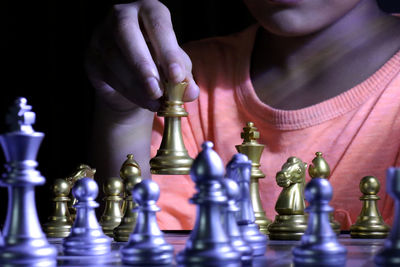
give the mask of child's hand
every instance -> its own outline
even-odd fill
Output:
[[[194,80],[191,72],[192,68],[191,60],[178,44],[173,28],[169,11],[166,6],[156,0],[141,0],[130,4],[115,5],[107,19],[96,31],[93,37],[87,54],[86,67],[90,80],[100,96],[114,109],[118,111],[126,111],[138,106],[154,111],[158,110],[160,105],[159,100],[163,93],[163,82],[167,81],[177,83],[185,80],[188,84],[183,101],[192,101],[197,98],[199,90]]]

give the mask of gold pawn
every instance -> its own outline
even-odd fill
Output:
[[[106,197],[104,197],[105,204],[105,208],[102,216],[101,217],[99,222],[102,227],[104,233],[109,236],[113,238],[113,230],[121,223],[122,215],[120,204],[121,200],[124,200],[120,196],[123,189],[123,183],[120,177],[112,177],[106,181],[103,185],[103,190]]]
[[[71,189],[74,186],[75,182],[85,177],[87,177],[93,179],[96,172],[96,168],[92,168],[88,165],[84,164],[80,164],[76,169],[74,173],[69,177],[68,176],[65,180],[69,183]],[[76,210],[74,206],[77,202],[77,201],[74,196],[71,193],[69,194],[70,200],[68,203],[68,206],[69,212],[71,216],[72,221],[74,221],[76,216]]]
[[[379,211],[377,206],[377,202],[380,198],[377,195],[380,189],[380,184],[378,179],[372,176],[366,176],[361,179],[359,187],[363,195],[359,199],[363,202],[363,206],[361,211],[358,217],[356,222],[350,228],[350,234],[352,238],[386,238],[390,232],[390,228],[384,221]]]
[[[316,157],[312,160],[312,165],[311,163],[309,167],[308,172],[311,178],[322,178],[329,179],[330,173],[330,168],[327,162],[322,156],[322,152],[317,152],[315,153]],[[340,234],[341,227],[340,223],[335,220],[332,212],[329,214],[330,224],[331,226],[333,231],[338,235]]]
[[[128,179],[133,179],[133,180],[137,179],[141,179],[141,169],[139,165],[134,159],[134,158],[133,154],[128,154],[126,159],[123,163],[120,169],[120,177],[122,178],[124,185]],[[122,213],[124,216],[126,209],[126,203],[125,199],[127,196],[127,192],[125,189],[123,195],[124,200],[121,207]]]
[[[162,140],[160,147],[155,157],[150,160],[151,172],[153,174],[161,174],[172,175],[189,174],[193,159],[189,157],[183,141],[181,126],[181,117],[187,117],[188,114],[184,108],[182,99],[187,85],[186,81],[178,84],[171,84],[167,83],[165,88],[161,109],[157,112],[157,116],[164,117],[164,128]]]
[[[73,223],[70,216],[68,209],[67,202],[71,199],[67,197],[70,192],[70,187],[68,182],[61,178],[55,180],[52,189],[54,195],[53,202],[55,203],[52,215],[48,218],[48,222],[44,226],[44,231],[47,237],[54,238],[63,238],[67,237],[70,233],[71,228]]]
[[[241,138],[243,139],[243,143],[240,145],[236,145],[237,152],[247,155],[252,162],[251,174],[250,187],[250,195],[254,213],[255,217],[255,223],[260,226],[260,231],[264,234],[269,234],[268,227],[272,222],[271,220],[267,218],[261,202],[259,190],[259,179],[265,178],[265,174],[261,171],[260,166],[260,160],[264,147],[264,145],[258,143],[256,140],[260,138],[260,134],[255,126],[253,122],[247,122],[246,127],[243,128],[243,132],[241,134]]]
[[[135,177],[131,176],[126,178],[125,183],[125,191],[128,193],[125,199],[126,205],[126,211],[119,226],[114,229],[114,240],[120,242],[127,242],[131,233],[132,233],[135,226],[138,214],[134,209],[139,205],[133,200],[132,193],[132,189],[136,184],[141,182],[141,177]]]

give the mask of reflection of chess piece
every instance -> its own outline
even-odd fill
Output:
[[[69,200],[68,196],[70,192],[70,187],[68,182],[63,179],[56,179],[53,184],[52,189],[54,195],[53,202],[55,203],[53,211],[47,222],[44,226],[44,230],[47,236],[47,237],[51,237],[62,238],[67,237],[70,233],[71,227],[73,223],[70,216],[67,204]]]
[[[385,241],[384,246],[375,256],[374,260],[377,266],[398,266],[400,261],[400,202],[400,168],[391,167],[387,170],[386,177],[386,190],[389,195],[394,199],[395,203],[395,208],[394,221],[389,236]]]
[[[4,152],[6,163],[6,171],[0,179],[1,185],[8,187],[8,208],[3,230],[4,242],[0,248],[0,266],[56,266],[57,249],[48,243],[46,237],[42,231],[37,214],[35,198],[35,186],[42,185],[45,183],[45,179],[36,168],[38,165],[36,158],[41,143],[44,137],[44,133],[35,131],[32,127],[35,121],[35,113],[31,111],[31,106],[27,105],[27,100],[24,98],[18,98],[10,109],[6,119],[10,127],[10,131],[0,135],[0,143]]]
[[[162,105],[160,109],[157,113],[157,115],[164,118],[164,130],[161,144],[156,156],[150,160],[151,172],[153,174],[188,174],[193,161],[189,156],[184,144],[182,135],[181,124],[181,118],[187,116],[188,114],[182,106],[183,104],[182,99],[187,83],[183,82],[178,84],[167,84],[164,93]]]
[[[96,168],[92,168],[88,165],[84,164],[80,164],[72,175],[66,178],[66,181],[70,183],[70,188],[72,189],[74,185],[78,180],[83,178],[86,177],[94,179],[94,176],[96,172]],[[70,193],[70,200],[68,203],[68,207],[69,211],[72,221],[76,220],[75,219],[76,214],[76,210],[74,206],[77,202],[77,201],[74,196]]]
[[[305,175],[307,164],[303,162],[297,157],[290,157],[283,165],[281,170],[276,175],[276,180],[278,185],[283,188],[274,207],[278,214],[275,218],[274,222],[270,225],[268,229],[270,233],[269,236],[271,240],[299,240],[304,233],[307,227],[307,217],[304,213],[305,205],[304,195]]]
[[[323,159],[322,154],[321,152],[317,152],[315,153],[316,157],[312,160],[312,164],[310,164],[308,171],[311,178],[324,178],[329,179],[330,173],[330,168],[328,164],[324,158]],[[341,227],[340,223],[335,220],[333,212],[332,211],[329,215],[331,226],[334,232],[338,235],[340,234]]]
[[[126,210],[124,215],[119,226],[114,229],[114,240],[121,242],[125,242],[129,240],[129,236],[132,232],[135,226],[138,214],[136,210],[137,204],[133,199],[132,195],[132,191],[135,185],[141,182],[142,178],[140,177],[128,176],[125,181],[125,192],[127,193],[125,199],[126,206]]]
[[[125,185],[127,180],[132,180],[139,179],[140,181],[136,182],[135,184],[141,181],[141,174],[141,169],[139,165],[135,160],[133,154],[128,154],[126,159],[123,163],[120,169],[120,177]],[[121,208],[123,216],[124,215],[126,210],[126,203],[125,199],[128,193],[125,189],[123,195],[124,200]]]
[[[255,222],[259,225],[261,233],[268,234],[268,227],[272,221],[267,218],[261,202],[259,190],[259,179],[264,178],[265,174],[260,170],[260,160],[264,145],[258,143],[257,139],[261,136],[252,122],[248,122],[244,128],[241,134],[241,138],[243,139],[243,143],[240,145],[235,145],[238,152],[246,155],[252,162],[251,176],[250,187],[250,195],[254,213],[255,217]]]
[[[346,266],[346,261],[347,249],[337,241],[337,236],[331,227],[328,214],[332,211],[332,207],[329,206],[329,202],[332,198],[333,189],[328,180],[323,178],[313,178],[307,185],[305,189],[305,195],[306,199],[309,203],[309,205],[306,209],[309,215],[307,229],[301,239],[300,245],[293,249],[293,259],[295,266],[311,266]]]
[[[372,176],[366,176],[361,179],[360,184],[360,189],[363,195],[359,199],[363,202],[363,206],[361,212],[358,217],[356,222],[350,228],[350,234],[352,238],[386,238],[390,231],[390,227],[384,223],[383,219],[378,209],[377,202],[380,198],[376,195],[379,192],[380,186],[379,180]]]
[[[122,199],[120,195],[123,189],[123,184],[121,178],[117,177],[112,177],[107,179],[103,185],[103,190],[105,195],[104,199],[105,203],[105,208],[103,214],[100,219],[100,224],[102,227],[104,233],[109,236],[113,238],[113,230],[121,223],[122,215],[121,210],[120,203]]]

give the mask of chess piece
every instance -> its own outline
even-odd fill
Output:
[[[316,157],[312,160],[312,164],[310,164],[308,171],[311,178],[324,178],[329,179],[330,173],[330,168],[326,160],[322,157],[322,153],[321,152],[317,152],[315,153]],[[333,212],[329,214],[329,215],[331,226],[335,233],[338,235],[340,234],[341,227],[340,223],[335,220]]]
[[[226,206],[224,209],[223,220],[223,224],[225,231],[227,234],[233,249],[241,253],[241,260],[243,265],[251,265],[252,261],[252,257],[253,251],[251,247],[245,242],[241,232],[238,225],[236,218],[236,213],[240,210],[236,203],[240,196],[239,188],[236,182],[228,178],[222,180],[223,189],[224,187],[228,200]]]
[[[129,238],[128,244],[121,249],[122,261],[125,264],[141,266],[146,265],[168,265],[172,263],[174,252],[173,247],[165,241],[163,235],[158,226],[156,218],[156,212],[160,210],[156,203],[160,194],[160,190],[157,184],[149,179],[145,179],[134,186],[132,194],[136,203],[138,203],[138,214],[136,226]]]
[[[73,174],[65,179],[70,185],[70,188],[73,188],[75,183],[80,179],[87,177],[93,179],[96,172],[96,168],[91,168],[89,165],[85,164],[80,164],[76,169]],[[74,221],[76,216],[76,210],[74,206],[77,202],[77,201],[71,192],[69,198],[71,199],[68,203],[68,207],[69,211],[72,221]]]
[[[157,115],[164,118],[164,130],[161,145],[155,157],[150,160],[151,172],[153,174],[188,174],[193,161],[189,156],[184,144],[181,129],[181,117],[187,117],[188,113],[184,109],[182,100],[187,84],[186,82],[175,84],[171,84],[167,83],[164,92],[162,104],[160,109],[157,113]]]
[[[247,122],[246,127],[243,128],[243,132],[241,134],[241,138],[243,139],[243,143],[240,145],[235,145],[238,152],[246,155],[252,162],[250,185],[250,195],[252,203],[255,219],[256,224],[259,225],[260,231],[264,234],[269,234],[268,227],[272,222],[271,220],[267,218],[261,202],[259,190],[259,179],[265,178],[265,174],[260,170],[260,160],[264,146],[256,141],[260,138],[260,134],[255,126],[253,122]]]
[[[178,253],[176,258],[179,266],[201,266],[216,267],[220,266],[231,267],[237,267],[241,266],[240,254],[232,248],[228,237],[223,228],[221,220],[221,210],[228,200],[223,190],[221,183],[224,173],[224,167],[221,159],[217,153],[212,149],[213,143],[208,141],[202,144],[202,150],[195,159],[191,168],[190,174],[192,179],[196,184],[197,193],[190,199],[191,203],[196,204],[197,208],[196,220],[195,225],[186,243],[184,250]]]
[[[305,196],[309,204],[306,210],[309,214],[307,230],[301,238],[300,245],[293,249],[293,253],[295,266],[346,266],[346,256],[347,252],[346,248],[337,242],[337,236],[330,225],[329,214],[333,209],[329,206],[329,202],[332,198],[332,187],[327,179],[321,178],[313,178],[307,185],[305,191]]]
[[[378,209],[377,205],[377,201],[380,199],[377,195],[380,188],[380,184],[378,179],[372,176],[366,176],[361,179],[359,187],[363,195],[359,199],[364,202],[362,209],[358,217],[356,222],[350,228],[350,234],[352,238],[385,238],[389,235],[390,228],[384,221]]]
[[[123,189],[123,183],[120,177],[112,177],[107,179],[103,185],[103,189],[105,196],[103,200],[105,201],[105,206],[104,211],[101,217],[99,222],[102,227],[104,233],[110,237],[114,237],[113,230],[121,223],[122,215],[120,204],[121,200],[123,200],[120,196]]]
[[[127,176],[125,183],[125,188],[126,196],[125,200],[126,206],[126,211],[123,217],[119,226],[114,229],[114,240],[121,242],[127,242],[131,233],[133,232],[137,219],[138,214],[136,210],[138,204],[133,200],[132,193],[134,186],[142,181],[141,176],[137,177],[133,176]]]
[[[45,183],[45,179],[36,168],[38,164],[36,158],[40,145],[44,137],[44,133],[35,131],[32,127],[35,121],[35,113],[31,111],[31,106],[27,105],[27,100],[24,98],[18,98],[10,109],[6,119],[10,127],[10,131],[0,135],[0,142],[4,152],[6,162],[5,167],[6,171],[2,176],[0,180],[1,185],[8,187],[8,204],[7,213],[3,230],[3,236],[4,240],[3,244],[0,248],[0,266],[56,266],[56,260],[57,252],[56,248],[49,244],[41,228],[37,214],[35,198],[35,191],[34,187]]]
[[[278,214],[275,218],[274,222],[269,226],[269,237],[273,240],[299,240],[306,230],[307,224],[307,217],[304,213],[305,204],[304,197],[305,175],[307,164],[296,157],[289,157],[280,170],[276,175],[276,180],[278,185],[283,188],[279,196],[275,206],[275,209]]]
[[[123,163],[120,169],[120,176],[122,179],[125,186],[127,180],[138,179],[140,180],[138,182],[142,181],[141,180],[141,169],[139,165],[135,160],[133,154],[128,154],[126,159]],[[123,198],[124,198],[121,209],[122,210],[122,214],[124,215],[126,211],[127,204],[125,200],[127,196],[128,192],[124,189]]]
[[[70,187],[69,183],[65,180],[60,178],[55,180],[52,189],[54,196],[53,201],[55,205],[52,214],[48,219],[48,222],[44,226],[44,231],[48,237],[57,238],[63,238],[67,237],[70,233],[73,222],[70,216],[67,203],[70,199],[68,196],[70,192]]]
[[[239,197],[236,202],[239,208],[239,211],[236,215],[237,222],[240,230],[245,241],[250,245],[253,250],[253,256],[259,256],[265,254],[267,243],[267,236],[260,233],[258,225],[255,222],[255,218],[250,196],[250,189],[251,162],[245,154],[237,153],[232,158],[227,165],[226,170],[226,177],[230,178],[238,184],[239,188]]]
[[[395,203],[395,212],[393,225],[389,235],[387,239],[385,240],[383,248],[376,254],[374,260],[377,266],[384,267],[395,266],[399,266],[400,262],[400,168],[391,167],[387,170],[386,177],[386,190],[389,195],[394,199]]]
[[[84,177],[75,182],[76,183],[72,189],[72,193],[77,200],[77,204],[75,204],[76,212],[76,218],[69,236],[65,238],[63,244],[65,255],[88,256],[94,256],[103,255],[109,253],[111,249],[111,239],[104,234],[96,218],[95,209],[100,205],[95,200],[98,194],[98,187],[96,182],[90,178]]]

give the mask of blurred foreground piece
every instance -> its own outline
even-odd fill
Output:
[[[10,132],[0,135],[0,142],[4,152],[6,161],[5,167],[6,171],[0,179],[1,185],[8,187],[8,206],[7,213],[3,230],[4,239],[4,243],[0,250],[0,266],[13,266],[17,265],[34,266],[56,266],[56,261],[57,249],[49,244],[42,230],[38,219],[35,200],[35,193],[34,186],[45,184],[45,178],[35,169],[38,165],[36,158],[40,145],[44,137],[44,133],[40,132],[35,132],[31,125],[35,123],[35,113],[31,111],[31,106],[27,105],[27,100],[24,98],[18,98],[10,109],[7,118],[7,122],[10,126]]]
[[[376,254],[375,259],[375,263],[379,266],[400,266],[400,168],[391,167],[387,171],[386,191],[395,201],[395,210],[394,221],[389,237],[385,240],[384,247]]]
[[[310,164],[308,171],[311,178],[324,178],[329,179],[330,173],[330,168],[328,164],[324,158],[323,159],[322,154],[321,152],[317,152],[315,153],[316,157],[312,160],[312,164]],[[332,211],[329,215],[331,227],[335,232],[338,236],[340,233],[341,227],[340,223],[335,220],[333,212]]]
[[[333,209],[328,205],[332,197],[332,188],[328,180],[323,178],[313,178],[307,185],[305,191],[305,197],[309,204],[306,210],[309,214],[307,230],[301,238],[301,244],[293,249],[293,253],[295,266],[346,266],[346,256],[347,252],[346,248],[337,242],[337,236],[330,225],[329,214]]]
[[[103,199],[105,202],[105,207],[102,215],[99,222],[102,227],[104,233],[110,237],[114,237],[113,230],[121,223],[122,215],[120,203],[122,199],[123,200],[120,196],[123,190],[123,183],[121,178],[117,177],[112,177],[107,179],[103,185],[103,189],[105,196]]]
[[[246,155],[239,153],[235,154],[227,165],[226,170],[226,176],[237,182],[239,189],[239,197],[236,203],[238,204],[239,210],[236,215],[238,225],[244,239],[251,247],[253,251],[253,256],[265,255],[267,244],[267,236],[261,233],[258,226],[255,222],[255,218],[250,196],[250,184],[251,162]]]
[[[385,238],[389,235],[390,228],[384,221],[378,209],[377,205],[377,201],[380,199],[377,195],[380,188],[380,184],[378,179],[372,176],[366,176],[361,179],[359,187],[363,195],[359,198],[364,203],[362,209],[358,217],[356,222],[350,228],[350,234],[352,238]]]
[[[258,143],[257,140],[260,136],[260,134],[255,126],[253,122],[247,122],[246,127],[243,128],[243,132],[241,134],[241,138],[243,139],[243,143],[240,145],[235,145],[238,152],[246,155],[252,162],[251,174],[250,187],[250,196],[252,203],[254,213],[255,217],[255,223],[259,225],[260,231],[264,234],[268,234],[268,226],[273,222],[267,218],[261,202],[259,188],[259,179],[265,178],[265,174],[260,170],[260,161],[261,157],[264,147],[264,145]]]
[[[229,178],[222,179],[223,188],[225,189],[226,195],[228,199],[224,212],[223,225],[231,244],[234,250],[238,251],[241,255],[242,264],[245,266],[251,265],[252,261],[252,257],[253,251],[250,245],[245,242],[242,234],[240,230],[236,219],[236,215],[240,208],[236,204],[236,202],[240,196],[239,188],[236,182]]]
[[[151,172],[153,174],[168,174],[166,175],[175,174],[179,175],[182,174],[189,174],[193,159],[189,157],[189,156],[183,141],[181,126],[181,117],[187,117],[188,114],[184,108],[182,99],[187,85],[187,83],[183,82],[176,84],[171,84],[167,83],[165,87],[164,94],[161,107],[157,114],[160,117],[164,117],[164,128],[162,140],[160,147],[155,157],[150,160]]]
[[[304,213],[305,205],[304,196],[305,176],[307,165],[303,161],[296,157],[289,157],[280,170],[276,175],[276,181],[279,186],[283,188],[276,202],[275,209],[278,214],[275,218],[275,220],[269,227],[269,237],[273,240],[299,240],[304,233],[307,227],[307,217]]]
[[[128,244],[121,249],[122,260],[124,264],[141,266],[146,265],[166,265],[172,263],[174,254],[173,247],[165,241],[163,235],[158,226],[156,218],[156,212],[160,210],[156,204],[160,194],[159,186],[154,182],[149,179],[145,179],[134,186],[132,194],[134,199],[138,204],[138,215],[135,228],[129,239]]]
[[[121,242],[127,242],[131,233],[133,232],[137,219],[138,214],[136,209],[137,203],[133,201],[132,192],[134,186],[142,181],[142,177],[132,175],[125,178],[124,183],[125,181],[125,188],[126,196],[125,200],[126,210],[124,215],[119,226],[114,229],[114,240]]]
[[[85,177],[93,179],[96,172],[96,168],[92,168],[88,165],[84,164],[80,164],[76,169],[72,175],[66,178],[66,181],[70,184],[70,188],[73,188],[75,183],[79,180]],[[76,214],[76,210],[74,206],[77,202],[77,201],[74,196],[70,192],[70,200],[68,203],[68,207],[69,211],[72,221],[76,220],[75,219]]]
[[[230,241],[223,228],[221,220],[221,212],[226,204],[227,198],[221,184],[224,174],[224,167],[221,159],[217,153],[212,149],[213,145],[210,141],[202,144],[202,150],[195,159],[191,168],[190,174],[192,179],[196,185],[197,193],[190,199],[191,203],[197,205],[197,212],[195,225],[186,243],[184,250],[178,253],[176,258],[179,265],[180,266],[237,267],[241,266],[241,254],[234,250],[230,244]]]
[[[95,200],[98,194],[98,188],[97,184],[93,179],[85,177],[77,181],[72,189],[72,193],[78,202],[75,206],[77,212],[75,221],[71,230],[71,234],[65,238],[63,244],[65,255],[89,256],[102,255],[109,253],[111,250],[111,239],[104,234],[96,218],[95,209],[100,205]]]
[[[70,216],[67,203],[70,199],[68,196],[70,192],[70,186],[68,182],[60,178],[55,180],[52,189],[54,196],[53,200],[54,204],[52,215],[48,218],[48,222],[44,226],[44,230],[47,236],[47,237],[58,238],[63,238],[67,237],[70,233],[71,229],[73,223]]]

